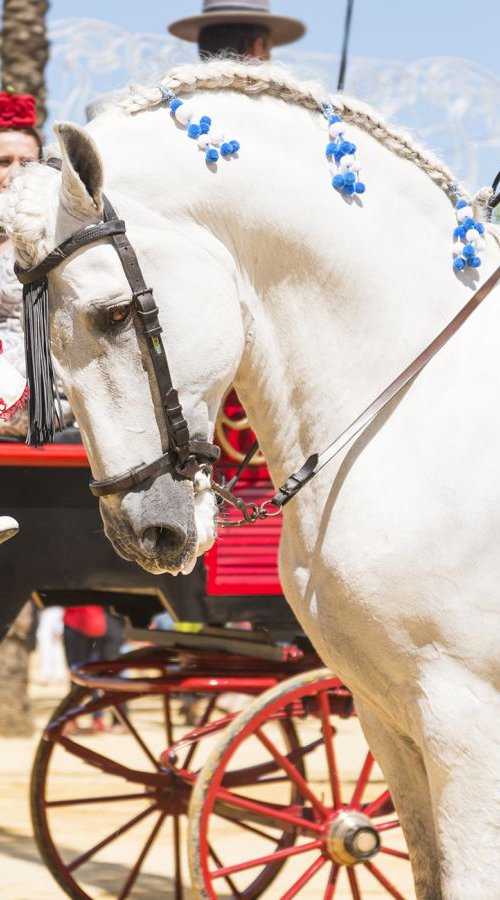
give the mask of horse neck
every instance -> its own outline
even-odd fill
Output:
[[[362,204],[348,203],[332,190],[320,154],[310,154],[315,142],[312,128],[298,149],[293,170],[275,160],[272,191],[270,181],[261,192],[261,204],[253,217],[238,205],[246,226],[232,235],[246,287],[247,346],[235,383],[258,435],[275,483],[282,483],[310,453],[324,450],[436,335],[458,311],[498,259],[497,247],[483,254],[484,268],[461,281],[452,270],[452,231],[456,224],[453,207],[443,191],[415,164],[399,158],[367,136],[351,129],[363,166],[363,177],[369,186]],[[256,184],[264,179],[256,167]]]

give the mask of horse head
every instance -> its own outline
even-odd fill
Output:
[[[133,301],[132,291],[118,255],[109,237],[81,247],[48,273],[51,343],[56,365],[82,434],[95,480],[107,482],[163,456],[165,462],[150,477],[130,489],[100,497],[100,506],[106,534],[118,553],[152,572],[187,572],[216,539],[216,507],[208,478],[201,471],[192,479],[180,476],[166,456],[169,441],[157,379]],[[163,217],[114,189],[111,197],[124,219],[146,280],[154,290],[172,380],[178,392],[192,439],[210,442],[222,394],[232,380],[242,352],[244,337],[238,302],[237,281],[231,258],[219,242],[205,229],[175,217]],[[40,165],[31,166],[3,197],[0,218],[12,238],[19,265],[32,267],[72,235],[103,221],[104,163],[95,143],[85,130],[63,122],[55,126],[62,158],[61,174]]]

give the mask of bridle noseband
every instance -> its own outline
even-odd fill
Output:
[[[191,439],[188,425],[184,416],[177,390],[173,386],[167,359],[161,335],[162,331],[152,289],[146,285],[135,253],[126,235],[125,221],[119,219],[109,200],[103,195],[104,219],[102,223],[81,229],[50,252],[40,264],[26,270],[16,265],[16,275],[25,288],[23,294],[26,312],[26,304],[32,302],[33,294],[30,289],[45,282],[49,272],[84,246],[109,237],[116,250],[132,292],[133,306],[141,332],[145,338],[152,363],[159,392],[168,436],[168,448],[159,458],[149,463],[141,463],[124,474],[104,480],[90,480],[90,489],[95,496],[103,496],[126,491],[155,476],[169,465],[183,478],[193,481],[199,469],[210,469],[211,464],[220,457],[220,448],[208,441]],[[59,159],[49,159],[47,165],[60,170],[62,165]]]

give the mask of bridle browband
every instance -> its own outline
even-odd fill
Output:
[[[149,463],[142,463],[122,475],[103,480],[90,480],[90,489],[95,496],[103,496],[128,490],[155,476],[169,464],[181,478],[192,480],[200,469],[207,468],[220,457],[220,448],[208,441],[191,439],[188,425],[184,417],[177,390],[173,386],[167,359],[161,336],[162,331],[152,289],[146,285],[135,253],[126,235],[125,221],[119,219],[108,198],[103,195],[104,222],[81,229],[50,252],[41,263],[27,270],[15,265],[16,275],[25,288],[23,292],[26,308],[26,287],[30,288],[46,280],[48,273],[84,246],[106,238],[110,239],[117,253],[132,292],[133,306],[142,334],[146,341],[158,388],[168,436],[168,449],[157,459]],[[59,159],[49,159],[47,165],[60,170],[62,163]]]

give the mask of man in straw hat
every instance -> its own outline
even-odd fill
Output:
[[[204,0],[202,13],[179,20],[171,24],[168,29],[171,34],[185,40],[198,43],[199,52],[202,58],[226,51],[233,53],[242,58],[269,59],[271,46],[280,46],[293,42],[304,35],[306,28],[301,21],[284,16],[271,14],[269,0]]]

